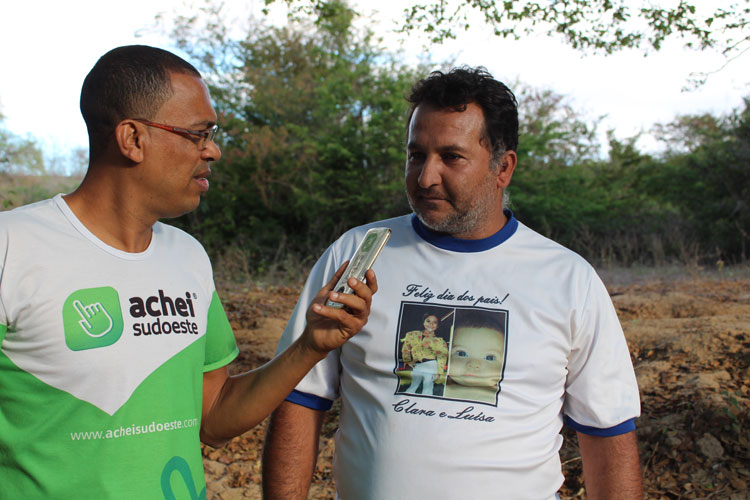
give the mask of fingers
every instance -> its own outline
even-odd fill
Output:
[[[79,300],[74,300],[72,305],[81,317],[82,319],[86,319],[91,317],[91,314],[89,314],[88,308],[84,306],[83,305]]]
[[[355,279],[356,278],[350,278],[347,283],[354,293],[350,294],[344,294],[336,292],[330,292],[327,297],[335,302],[341,303],[346,308],[353,314],[358,316],[363,313],[368,316],[373,294],[378,290],[377,280],[375,274],[372,270],[368,270],[366,274],[366,283]]]
[[[334,274],[330,281],[326,284],[324,288],[328,290],[332,290],[338,281],[342,276],[349,263],[348,259],[347,261],[342,264]]]
[[[366,274],[366,283],[353,278],[348,281],[348,284],[357,296],[366,302],[369,308],[373,295],[377,290],[377,281],[374,273],[372,270],[368,270]]]
[[[347,294],[336,292],[327,292],[325,297],[335,302],[340,304],[344,307],[333,307],[325,306],[323,301],[314,303],[312,308],[314,312],[322,316],[342,322],[348,316],[353,316],[357,317],[368,314],[371,301],[372,293],[369,288],[360,282],[352,278],[349,283],[350,286],[354,285],[355,294]]]
[[[335,330],[343,334],[348,338],[356,334],[367,323],[367,314],[352,310],[346,310],[350,308],[336,308],[324,306],[319,304],[315,304],[312,309],[319,316],[335,322]],[[354,299],[361,304],[365,303],[360,299]],[[348,297],[355,297],[351,295]]]
[[[369,269],[365,275],[366,282],[371,291],[371,294],[375,294],[378,289],[377,278],[373,270]]]
[[[339,322],[343,329],[356,333],[366,322],[369,315],[372,297],[378,288],[376,276],[372,270],[368,270],[365,282],[350,278],[347,284],[351,287],[354,293],[347,294],[331,291],[327,293],[327,298],[344,306],[343,308],[335,308],[324,306],[321,301],[316,301],[311,308],[316,314]]]
[[[324,303],[328,296],[330,292],[334,287],[343,274],[349,262],[347,261],[339,267],[332,277],[317,293],[313,299],[312,304],[320,304]],[[317,308],[314,308],[316,311],[317,313]]]
[[[309,341],[313,349],[319,352],[326,352],[338,347],[361,330],[368,321],[373,294],[378,290],[377,280],[374,272],[370,269],[365,275],[365,282],[350,278],[347,284],[352,289],[352,293],[341,293],[332,290],[346,268],[346,264],[341,266],[326,286],[321,289],[308,310],[306,332],[309,332]],[[324,305],[326,297],[344,307],[331,307]]]

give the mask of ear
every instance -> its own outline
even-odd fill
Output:
[[[143,126],[132,120],[123,120],[116,126],[114,134],[118,149],[123,156],[135,163],[141,163],[144,159],[144,147],[147,140],[146,133]]]
[[[507,188],[510,183],[511,179],[517,163],[517,155],[515,151],[510,150],[503,153],[498,166],[497,175],[497,184],[498,188],[503,189]]]

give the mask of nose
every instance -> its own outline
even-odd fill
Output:
[[[213,141],[208,141],[205,148],[201,152],[201,158],[206,161],[218,161],[221,157],[221,151],[218,145]]]
[[[425,159],[418,177],[418,185],[422,188],[428,188],[432,186],[440,184],[439,162],[437,159],[429,157]]]
[[[481,367],[481,363],[479,359],[474,357],[471,357],[466,363],[467,368],[478,369]]]

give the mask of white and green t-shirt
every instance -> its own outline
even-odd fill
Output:
[[[3,499],[205,499],[205,482],[199,443],[203,373],[227,365],[239,352],[214,286],[210,261],[199,243],[181,230],[157,222],[148,250],[135,254],[123,252],[104,244],[84,227],[60,196],[0,214],[0,482]]]
[[[312,369],[287,400],[317,409],[327,409],[338,396],[342,401],[334,462],[336,485],[341,500],[372,500],[406,498],[470,498],[474,500],[552,500],[563,481],[559,456],[563,420],[579,431],[598,435],[617,435],[634,429],[633,419],[640,414],[638,390],[625,339],[609,295],[593,269],[581,257],[524,226],[509,214],[510,220],[497,234],[482,240],[459,240],[428,231],[411,215],[352,229],[335,242],[316,263],[279,345],[281,351],[304,330],[305,306],[333,272],[349,258],[369,227],[391,227],[393,235],[373,267],[380,286],[372,301],[371,314],[362,331]],[[422,329],[427,316],[438,318],[434,335],[443,339],[449,351],[445,371],[436,374],[433,384],[412,385],[412,368],[403,353],[408,333]]]

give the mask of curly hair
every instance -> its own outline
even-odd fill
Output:
[[[134,45],[115,48],[102,56],[87,75],[83,83],[80,99],[80,107],[89,135],[90,155],[93,159],[104,149],[106,142],[119,122],[127,118],[152,118],[160,108],[172,95],[170,72],[187,74],[202,77],[197,69],[185,60],[168,51],[153,47],[141,45]]]
[[[447,73],[435,71],[415,84],[407,100],[411,105],[408,115],[407,127],[416,108],[423,103],[442,109],[449,108],[459,112],[464,111],[469,103],[476,103],[483,111],[485,122],[483,138],[486,142],[491,153],[494,165],[506,150],[516,151],[518,144],[518,114],[516,97],[506,85],[496,79],[483,67],[472,68],[467,66],[454,68]]]

